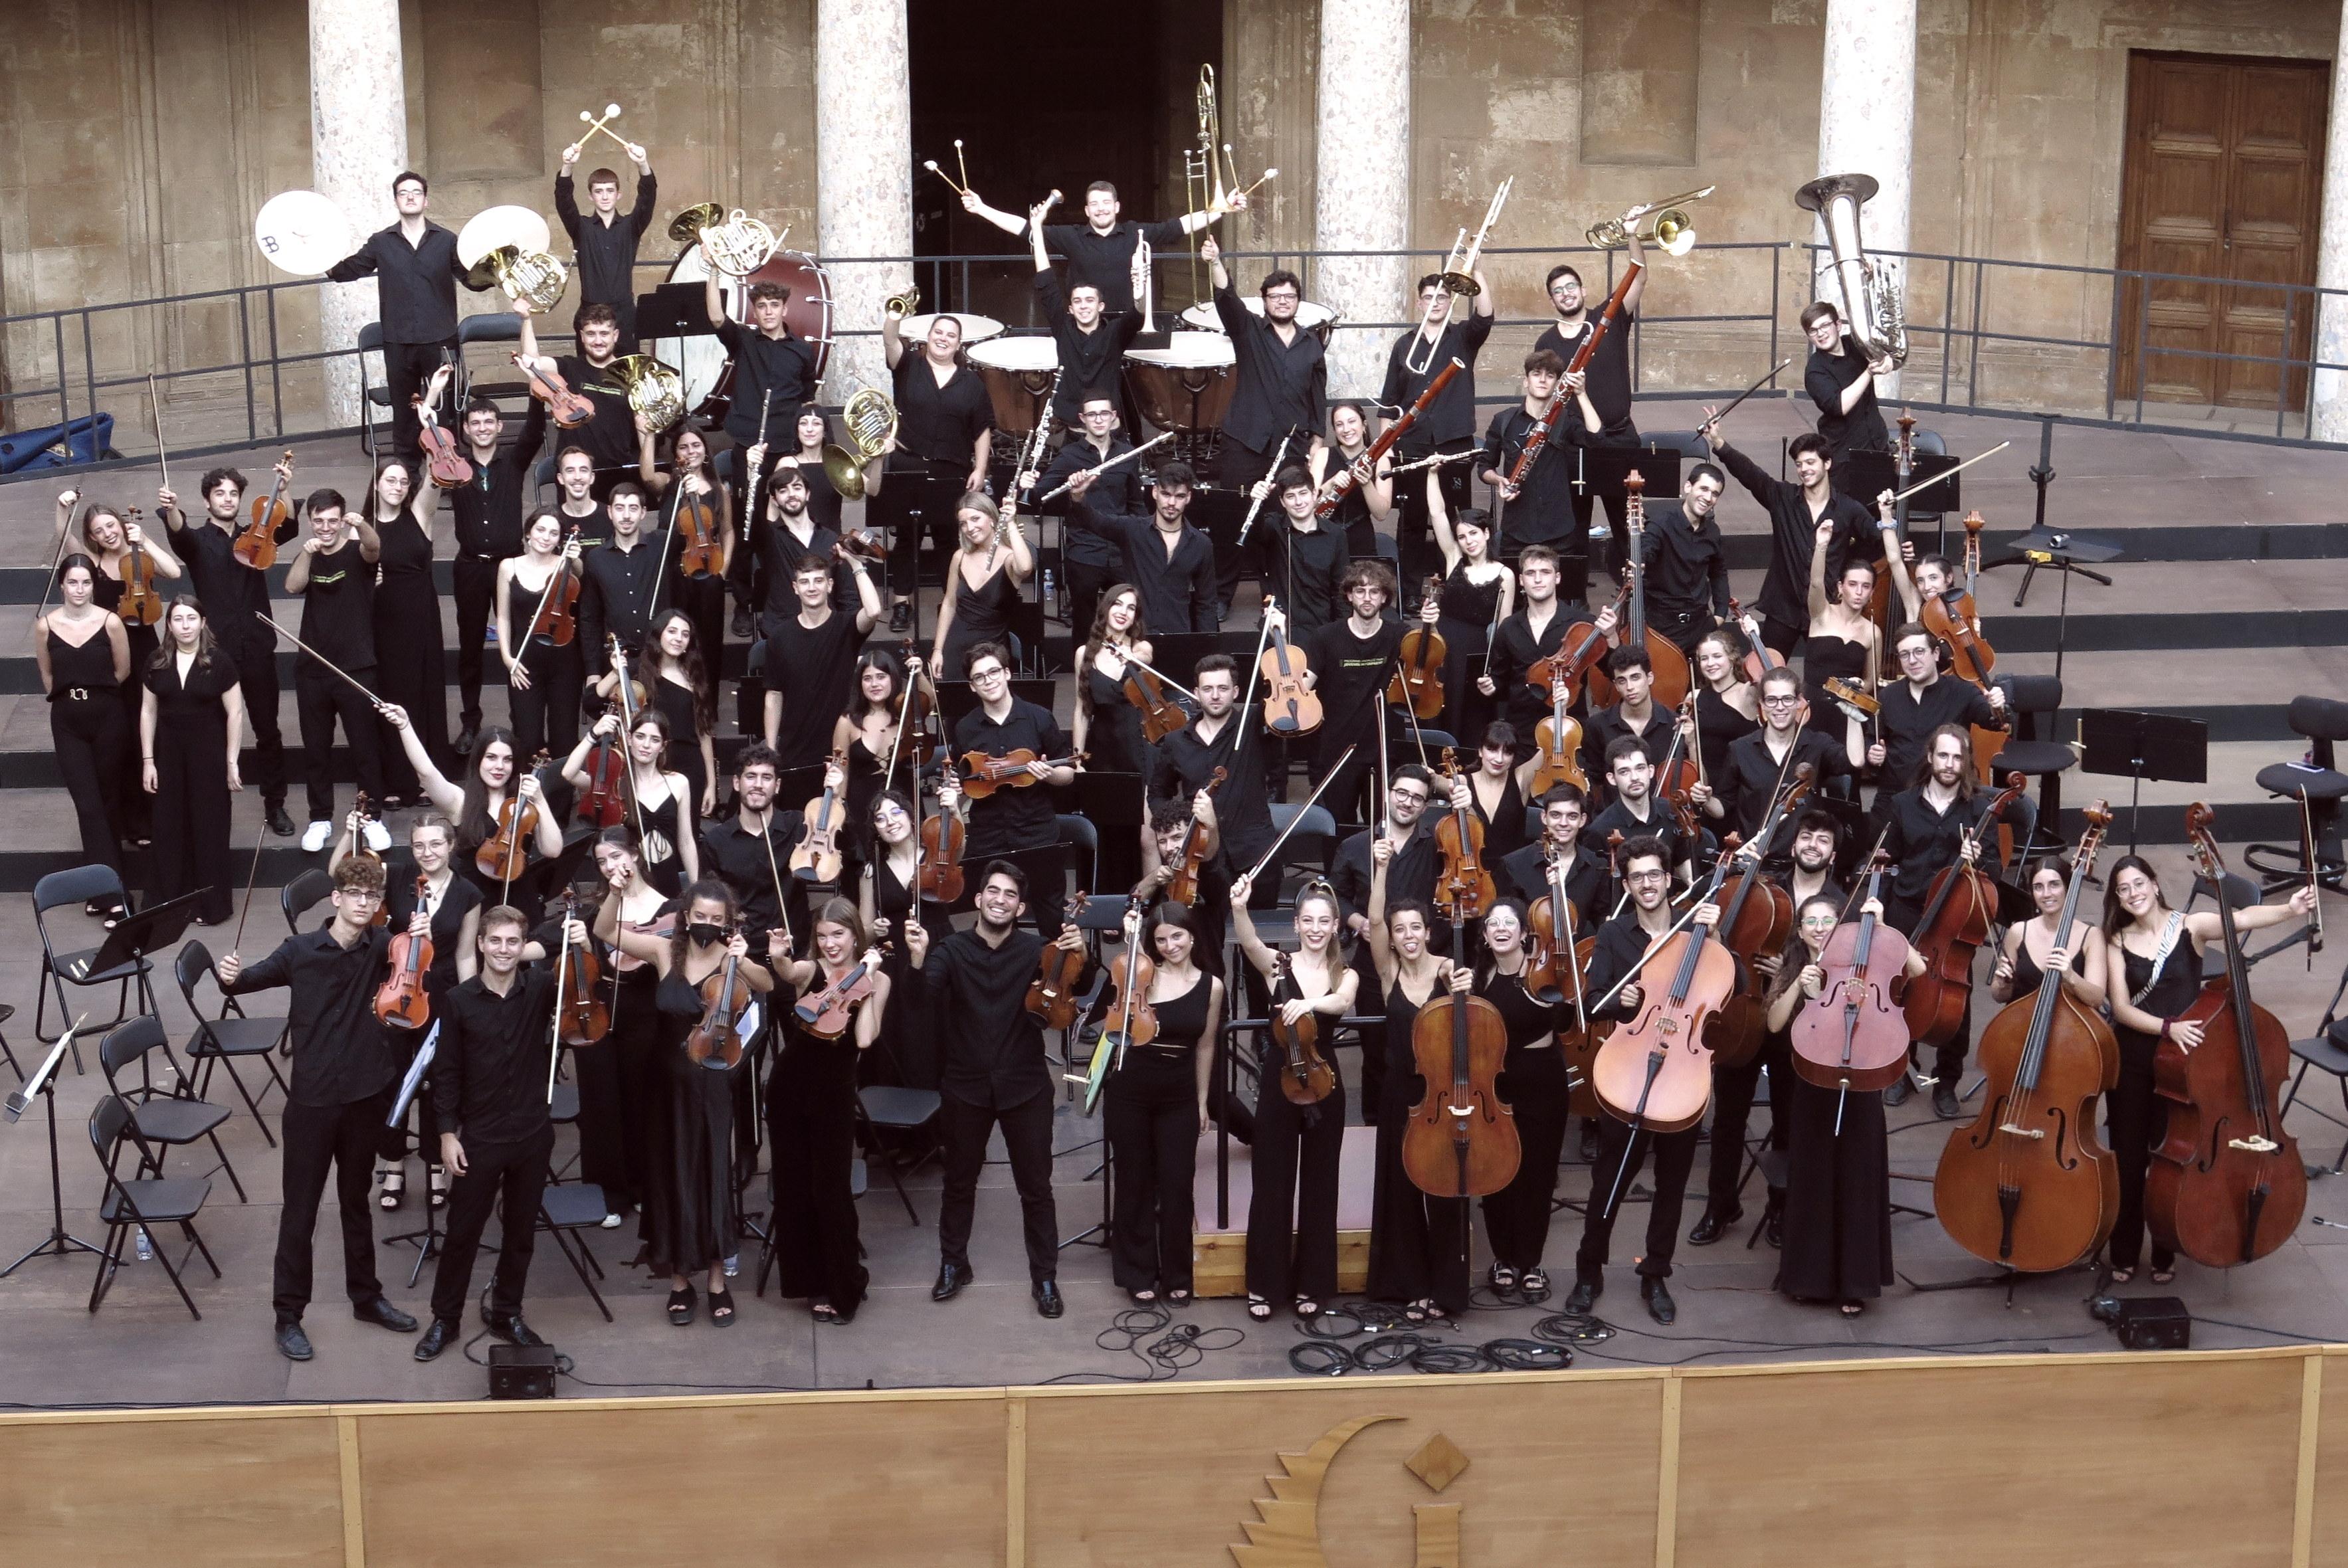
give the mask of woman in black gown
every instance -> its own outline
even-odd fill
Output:
[[[713,736],[716,724],[715,696],[702,652],[702,642],[695,619],[685,610],[672,608],[654,618],[637,675],[647,686],[650,703],[665,719],[672,738],[666,762],[685,778],[699,819],[716,815],[716,771]]]
[[[949,561],[945,579],[946,594],[932,643],[932,668],[957,673],[962,670],[967,650],[986,642],[1012,645],[1011,608],[1021,600],[1021,585],[1033,574],[1035,562],[1021,519],[1003,515],[992,499],[975,490],[962,497],[956,510],[960,544]]]
[[[1513,571],[1492,558],[1490,520],[1482,511],[1464,511],[1453,517],[1446,504],[1438,469],[1423,475],[1434,536],[1442,554],[1445,574],[1439,593],[1437,628],[1447,646],[1442,675],[1446,700],[1440,724],[1464,746],[1480,735],[1498,712],[1498,699],[1478,690],[1478,678],[1488,671],[1488,653],[1494,630],[1513,613],[1516,584]]]
[[[685,776],[663,767],[669,749],[669,723],[656,707],[640,709],[623,741],[631,777],[627,824],[639,831],[645,877],[672,898],[699,879],[698,845],[691,783]],[[621,719],[608,712],[576,744],[561,769],[565,780],[579,789],[587,786],[586,758],[599,740],[620,736]]]
[[[1477,978],[1474,993],[1493,1003],[1506,1025],[1507,1049],[1498,1090],[1513,1113],[1522,1150],[1516,1175],[1502,1190],[1481,1200],[1493,1259],[1487,1280],[1497,1295],[1534,1305],[1548,1299],[1552,1290],[1542,1264],[1571,1092],[1566,1061],[1555,1033],[1559,1003],[1542,1003],[1527,989],[1529,915],[1524,902],[1512,897],[1498,901],[1483,920],[1482,934],[1492,962]]]
[[[1875,578],[1871,564],[1858,559],[1849,560],[1830,592],[1824,574],[1835,525],[1828,523],[1820,526],[1810,568],[1807,634],[1802,645],[1802,669],[1809,710],[1807,727],[1844,744],[1854,768],[1863,765],[1868,743],[1864,727],[1828,694],[1824,682],[1832,677],[1872,697],[1877,678],[1884,667],[1879,632],[1869,615]],[[1899,780],[1894,787],[1906,788],[1910,780]]]
[[[807,1299],[817,1322],[838,1324],[850,1322],[863,1299],[869,1276],[861,1260],[852,1175],[856,1133],[858,1059],[878,1039],[892,988],[880,954],[868,945],[855,909],[844,900],[833,897],[817,913],[812,924],[813,957],[789,960],[787,947],[776,945],[783,1043],[768,1088],[767,1115],[772,1140],[773,1243],[782,1296]],[[825,1038],[782,1004],[783,994],[803,998],[827,989],[861,965],[871,970],[871,996],[857,1006],[845,1036]]]
[[[580,1095],[579,1133],[582,1178],[603,1188],[607,1207],[606,1228],[617,1226],[627,1210],[645,1202],[651,1185],[654,1125],[664,1107],[665,1062],[661,1050],[656,994],[660,976],[653,965],[597,936],[597,956],[604,971],[610,1029],[602,1042],[572,1057]],[[644,877],[635,831],[624,824],[600,833],[592,851],[602,889],[593,930],[600,930],[601,907],[611,906],[620,928],[655,940],[666,940],[664,917],[673,913],[676,903]]]
[[[229,794],[242,789],[237,758],[245,716],[235,663],[220,650],[193,596],[174,597],[163,621],[168,641],[149,661],[139,729],[143,789],[153,800],[153,833],[157,901],[201,891],[196,919],[206,926],[222,923],[231,914],[235,881],[230,849]]]
[[[645,1250],[652,1272],[669,1276],[668,1317],[677,1327],[690,1325],[697,1304],[693,1275],[705,1275],[711,1323],[731,1327],[736,1309],[725,1283],[725,1258],[735,1251],[735,1207],[731,1164],[736,1071],[713,1054],[707,1066],[691,1059],[685,1041],[705,1008],[698,988],[733,959],[762,1014],[775,982],[772,973],[750,954],[737,926],[739,908],[726,884],[713,880],[693,883],[685,895],[672,938],[632,930],[618,919],[618,901],[607,899],[594,926],[597,937],[653,965],[660,978],[655,995],[657,1046],[662,1065],[658,1103],[654,1111],[644,1215]],[[768,957],[788,957],[786,940],[779,929],[769,934]]]
[[[1088,770],[1148,775],[1152,753],[1147,746],[1140,710],[1126,696],[1123,687],[1128,654],[1147,663],[1155,662],[1155,650],[1142,621],[1138,590],[1130,583],[1112,585],[1100,598],[1092,628],[1076,667],[1083,674],[1077,687],[1073,745],[1086,756]]]
[[[908,984],[911,967],[901,934],[914,906],[922,851],[911,799],[893,789],[876,797],[870,816],[874,848],[860,879],[860,913],[873,943],[881,948],[885,971],[899,988]],[[938,1068],[931,1021],[916,1007],[891,1007],[882,1018],[878,1049],[866,1054],[866,1081],[933,1089],[938,1084]],[[948,928],[948,904],[925,896],[918,912],[920,923],[932,931]],[[950,774],[943,782],[939,810],[954,813],[961,804],[958,789]]]
[[[444,768],[450,758],[439,595],[433,576],[434,552],[430,521],[438,493],[430,484],[417,485],[411,467],[396,457],[378,465],[372,486],[367,518],[379,536],[378,579],[373,597],[373,625],[378,696],[401,707],[428,754]],[[398,809],[421,794],[420,782],[402,747],[386,729],[382,748],[386,809]]]
[[[47,697],[53,750],[77,818],[84,862],[122,871],[120,848],[135,734],[117,689],[130,679],[131,659],[127,632],[119,617],[95,603],[96,587],[103,579],[94,560],[76,551],[65,556],[57,569],[59,603],[35,622],[36,657]],[[88,906],[86,912],[112,924],[127,911],[118,903],[108,907]]]
[[[1103,1126],[1116,1167],[1111,1235],[1112,1276],[1136,1302],[1187,1305],[1192,1298],[1193,1186],[1198,1140],[1206,1129],[1209,1078],[1222,1008],[1222,984],[1198,965],[1196,918],[1186,906],[1160,904],[1144,939],[1138,909],[1127,916],[1128,952],[1137,952],[1145,939],[1152,954],[1153,976],[1147,998],[1158,1020],[1157,1037],[1147,1044],[1129,1044],[1104,1088]]]
[[[524,758],[544,749],[567,753],[578,738],[585,670],[583,653],[576,638],[559,645],[547,636],[530,634],[541,606],[549,602],[548,586],[559,568],[577,577],[578,560],[564,542],[565,521],[560,511],[542,508],[525,524],[523,553],[499,563],[494,603],[499,650],[508,670],[510,716]]]
[[[885,649],[868,648],[857,655],[850,706],[834,726],[833,750],[847,757],[846,797],[850,830],[841,836],[842,846],[852,864],[860,868],[874,851],[871,829],[873,806],[890,779],[901,722],[910,720],[904,704],[906,672],[894,653]],[[917,676],[921,667],[918,657],[913,663]]]

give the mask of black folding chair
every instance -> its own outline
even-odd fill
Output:
[[[191,1245],[175,1265],[160,1242],[153,1250],[194,1319],[202,1315],[187,1290],[180,1272],[191,1255],[200,1251],[217,1280],[221,1275],[218,1264],[191,1222],[209,1195],[208,1178],[121,1178],[115,1170],[119,1146],[126,1136],[139,1143],[131,1108],[118,1096],[102,1097],[91,1113],[88,1130],[105,1180],[99,1216],[108,1226],[88,1308],[94,1315],[110,1284],[133,1227],[146,1228],[152,1239],[154,1226],[176,1222]],[[141,1144],[141,1169],[156,1162],[153,1153]]]
[[[236,1066],[237,1057],[259,1058],[282,1095],[290,1091],[273,1057],[290,1024],[283,1016],[246,1016],[237,998],[221,990],[216,965],[205,944],[191,938],[181,946],[174,959],[175,978],[196,1026],[188,1046],[189,1057],[198,1068],[192,1091],[201,1099],[208,1094],[213,1068],[224,1067],[271,1148],[276,1147],[274,1137]],[[197,987],[206,976],[211,980],[220,1002],[219,1011],[208,1016],[198,1001]]]
[[[550,1182],[542,1191],[537,1223],[553,1237],[559,1250],[576,1273],[607,1323],[615,1320],[594,1282],[604,1272],[582,1233],[601,1227],[607,1212],[607,1201],[601,1186],[592,1182]]]
[[[313,866],[300,873],[282,889],[280,897],[281,908],[291,934],[300,934],[302,917],[328,897],[333,889],[332,876],[323,869]]]
[[[142,1013],[156,1011],[150,986],[151,965],[143,958],[112,965],[101,971],[88,971],[99,950],[97,946],[58,952],[47,930],[46,917],[53,910],[96,902],[102,906],[127,906],[128,900],[118,874],[109,866],[91,864],[50,873],[39,879],[33,892],[34,911],[43,951],[36,1005],[36,1037],[44,1045],[53,1045],[67,1029],[72,1014],[65,986],[86,987],[118,984],[117,1015],[97,1026],[108,1028],[130,1016],[129,1003],[134,985]],[[53,993],[61,1012],[58,1035],[43,1032],[46,1004]],[[77,1039],[73,1049],[77,1074],[84,1069]]]
[[[858,1089],[858,1123],[867,1148],[879,1155],[907,1212],[910,1224],[918,1226],[921,1222],[903,1183],[903,1178],[942,1152],[937,1124],[942,1098],[937,1090],[875,1084]],[[881,1136],[884,1131],[893,1134],[927,1134],[927,1147],[909,1164],[902,1162],[896,1150]]]
[[[2322,1070],[2333,1077],[2341,1091],[2343,1109],[2348,1111],[2348,1022],[2338,1016],[2343,993],[2348,993],[2348,968],[2343,968],[2342,976],[2312,1036],[2293,1041],[2290,1049],[2301,1065],[2281,1106],[2286,1117],[2296,1100],[2304,1079],[2311,1069]],[[2338,1127],[2348,1129],[2348,1119],[2311,1107],[2309,1112]],[[2348,1170],[2348,1143],[2344,1143],[2330,1170],[2335,1176]]]
[[[208,1140],[220,1160],[216,1170],[227,1172],[242,1202],[249,1201],[216,1133],[230,1113],[227,1108],[194,1097],[191,1080],[181,1071],[160,1019],[149,1015],[135,1017],[109,1031],[100,1043],[101,1068],[112,1094],[129,1105],[142,1150],[167,1150]],[[160,1048],[178,1088],[169,1092],[154,1086],[148,1056]],[[141,1068],[142,1084],[126,1088],[118,1076],[134,1063]],[[157,1153],[151,1174],[162,1176],[161,1155]]]

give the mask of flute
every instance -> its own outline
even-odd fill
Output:
[[[1145,452],[1173,438],[1177,432],[1169,430],[1122,454],[1117,455],[1091,469],[1083,470],[1037,500],[1035,504],[1040,505],[1065,494],[1079,478],[1094,476],[1138,459]]]

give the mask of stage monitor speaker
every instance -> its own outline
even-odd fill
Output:
[[[559,1359],[553,1346],[547,1345],[522,1346],[500,1344],[491,1346],[488,1351],[489,1397],[493,1399],[554,1398]]]
[[[2131,1349],[2189,1349],[2191,1317],[2180,1298],[2171,1296],[2122,1299],[2116,1327],[2122,1346]]]

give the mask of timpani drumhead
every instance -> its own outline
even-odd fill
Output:
[[[1234,348],[1228,338],[1219,332],[1175,332],[1163,348],[1128,350],[1124,358],[1124,370],[1140,414],[1156,428],[1198,433],[1219,429],[1236,387]]]
[[[1336,318],[1333,308],[1313,301],[1300,301],[1295,320],[1299,325],[1314,332],[1326,346]],[[1185,326],[1220,334],[1222,328],[1213,303],[1210,300],[1194,304],[1179,314]],[[1258,296],[1244,296],[1241,303],[1253,315],[1261,318],[1265,315],[1262,301]]]
[[[963,332],[962,342],[966,346],[998,337],[1005,331],[1004,323],[988,316],[966,312],[919,313],[903,318],[900,329],[901,337],[909,346],[925,340],[932,325],[941,314],[950,316],[961,324]]]
[[[996,428],[1011,434],[1032,433],[1050,392],[1058,366],[1056,341],[1047,334],[1014,336],[998,336],[970,347],[965,356],[979,371],[990,397]]]

